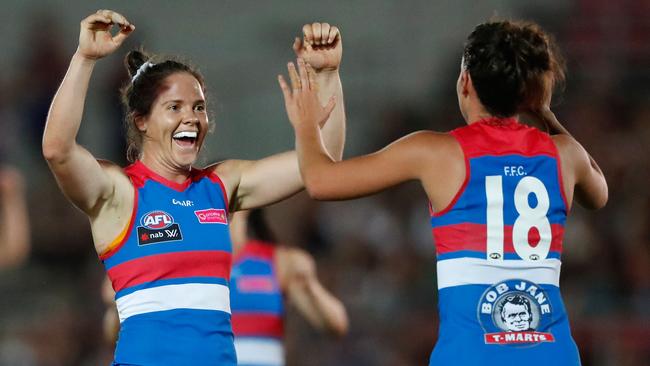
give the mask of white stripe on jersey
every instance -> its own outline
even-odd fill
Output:
[[[127,295],[123,296],[116,300],[120,321],[121,322],[132,316],[145,313],[177,309],[185,309],[216,310],[230,313],[229,287],[219,284],[208,284],[190,283],[188,284],[178,284],[161,286],[139,290]]]
[[[496,261],[487,261],[486,259],[472,258],[454,258],[456,259],[438,260],[437,267],[438,289],[456,286],[480,284],[478,285],[492,285],[505,280],[521,278],[539,284],[545,284],[559,287],[559,281],[561,261],[554,258],[537,261],[510,260]]]
[[[284,366],[284,350],[282,342],[280,340],[269,338],[245,337],[235,337],[235,346],[238,364],[251,365],[278,366]]]

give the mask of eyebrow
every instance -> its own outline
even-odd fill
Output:
[[[177,103],[181,104],[185,101],[181,99],[175,99],[173,100],[168,100],[163,102],[162,104]],[[195,104],[204,103],[207,102],[203,99],[197,99],[191,104]]]

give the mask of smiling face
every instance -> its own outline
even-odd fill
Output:
[[[166,77],[157,97],[154,101],[149,114],[136,120],[137,127],[143,134],[142,159],[148,166],[159,166],[173,170],[186,170],[195,162],[197,158],[208,130],[208,121],[205,97],[200,83],[194,76],[186,72],[177,72]]]

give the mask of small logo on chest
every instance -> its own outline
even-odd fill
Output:
[[[200,224],[227,224],[227,217],[225,209],[219,209],[209,208],[211,209],[198,210],[194,212]]]
[[[194,206],[194,205],[193,201],[189,200],[178,200],[174,198],[172,200],[172,204],[181,206],[188,207]]]
[[[140,218],[140,226],[137,227],[138,241],[138,245],[145,245],[163,242],[183,240],[179,225],[175,223],[173,217],[169,214],[163,211],[151,211]]]

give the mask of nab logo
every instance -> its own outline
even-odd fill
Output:
[[[167,213],[163,211],[154,211],[144,215],[141,219],[141,226],[145,227],[149,229],[163,229],[168,227],[174,223],[172,216]]]
[[[141,226],[137,226],[138,239],[138,243],[140,246],[164,242],[175,241],[179,241],[183,239],[179,224],[174,222],[173,216],[163,211],[152,211],[141,217],[140,222]]]

